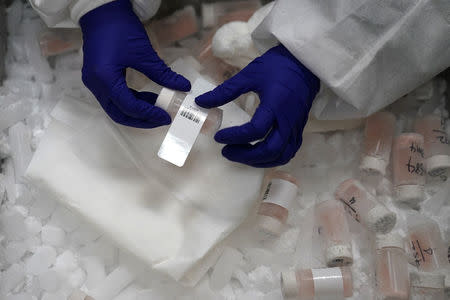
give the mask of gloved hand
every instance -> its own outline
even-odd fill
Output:
[[[129,0],[117,0],[101,6],[85,14],[79,21],[83,36],[83,43],[84,59],[82,73],[82,79],[85,84],[95,96],[107,114],[116,122],[128,126],[143,128],[150,128],[170,124],[171,119],[167,112],[153,105],[158,95],[151,93],[142,93],[129,89],[125,80],[126,68],[131,67],[141,72],[156,83],[171,89],[183,91],[188,91],[192,88],[190,82],[182,76],[175,73],[160,59],[152,47],[145,30],[139,19],[133,11],[132,6]]]
[[[229,160],[256,167],[267,168],[285,164],[293,158],[300,147],[302,142],[302,133],[307,121],[309,112],[313,101],[320,87],[320,80],[304,66],[283,46],[279,45],[271,49],[263,55],[252,62],[240,72],[213,90],[196,98],[196,103],[205,108],[210,108],[220,106],[237,98],[242,94],[252,91],[256,92],[260,98],[260,104],[250,122],[243,125],[223,129],[216,133],[215,140],[220,143],[227,144],[223,149],[222,154]],[[249,142],[262,140],[253,145]]]

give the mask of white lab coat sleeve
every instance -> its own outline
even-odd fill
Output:
[[[30,0],[31,5],[38,13],[49,27],[61,27],[65,28],[70,27],[77,27],[80,18],[88,12],[102,5],[114,1],[112,0]],[[134,10],[141,20],[146,21],[156,14],[162,0],[132,0]]]
[[[450,66],[450,1],[445,0],[294,0],[278,0],[269,14],[253,33],[256,45],[263,51],[279,42],[286,46],[298,59],[318,76],[322,82],[322,89],[313,106],[313,114],[320,119],[331,119],[350,118],[366,116],[386,106]]]

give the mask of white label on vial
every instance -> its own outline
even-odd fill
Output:
[[[195,103],[195,97],[214,88],[214,86],[208,82],[202,79],[197,79],[192,86],[192,92],[186,96],[175,117],[163,142],[158,152],[159,157],[179,167],[183,166],[193,146],[208,115],[208,110],[200,107]]]
[[[283,207],[288,208],[290,204],[295,198],[297,195],[297,186],[294,184],[288,181],[276,178],[271,180],[267,186],[263,196],[263,202],[273,203],[279,205]]]
[[[340,268],[328,268],[324,269],[312,269],[312,273],[314,282],[314,300],[332,300],[343,299],[343,289],[344,291],[343,282],[343,277]]]

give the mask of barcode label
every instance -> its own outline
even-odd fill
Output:
[[[195,142],[208,115],[208,111],[198,106],[195,102],[195,97],[208,91],[214,89],[214,85],[202,79],[197,79],[192,86],[192,90],[185,98],[180,107],[158,152],[159,157],[179,167],[183,166]]]
[[[181,116],[198,124],[200,121],[200,119],[198,115],[194,112],[188,109],[182,109],[180,113]]]

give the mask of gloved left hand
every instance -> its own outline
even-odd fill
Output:
[[[260,104],[250,122],[243,125],[227,128],[218,132],[215,136],[217,142],[227,144],[223,149],[222,154],[230,160],[256,167],[265,168],[283,165],[293,158],[300,147],[302,142],[302,133],[307,121],[310,108],[320,86],[319,79],[293,56],[282,44],[271,49],[251,63],[237,74],[212,91],[197,97],[196,102],[199,106],[207,108],[220,106],[237,98],[242,94],[252,91],[256,92],[260,98]],[[262,140],[253,145],[249,143]]]
[[[162,61],[152,47],[143,25],[135,13],[129,0],[116,0],[103,5],[85,14],[79,21],[83,36],[83,43],[84,59],[82,73],[83,82],[95,96],[107,114],[116,122],[128,126],[143,128],[150,128],[170,124],[171,118],[165,111],[153,105],[158,95],[151,93],[142,93],[129,89],[125,80],[125,71],[128,66],[141,72],[156,83],[171,89],[183,91],[188,91],[192,88],[190,82],[182,76],[175,73]]]

